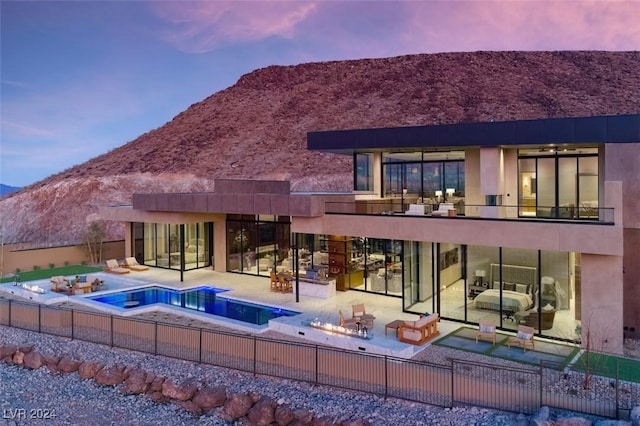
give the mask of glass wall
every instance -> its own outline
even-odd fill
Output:
[[[359,191],[372,191],[374,188],[373,175],[374,177],[373,168],[373,154],[369,153],[355,153],[354,156],[355,171],[354,176],[354,190]]]
[[[272,270],[293,270],[292,263],[290,235],[290,217],[241,215],[228,215],[227,220],[227,271],[246,273],[257,275],[269,276]]]
[[[519,170],[519,216],[529,216],[580,219],[598,218],[599,196],[598,157],[596,148],[590,148],[578,149],[574,148],[559,150],[520,150],[518,166]]]
[[[211,223],[199,223],[182,225],[178,224],[132,223],[133,248],[135,256],[139,262],[147,265],[170,269],[185,270],[197,269],[212,265],[210,259],[213,227]]]

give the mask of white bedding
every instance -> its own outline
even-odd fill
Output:
[[[515,312],[526,310],[530,308],[533,304],[532,298],[529,294],[512,291],[503,290],[502,309],[505,310],[511,310]],[[500,291],[497,289],[487,289],[481,293],[474,299],[476,308],[481,309],[489,309],[499,311],[500,309]]]

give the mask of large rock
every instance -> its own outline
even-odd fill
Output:
[[[32,351],[34,347],[34,345],[32,344],[21,344],[23,345],[18,345],[17,350],[25,354],[26,354]]]
[[[166,396],[171,399],[183,401],[190,400],[198,389],[196,382],[186,382],[178,386],[174,384],[172,380],[166,379],[162,385],[162,393]]]
[[[163,386],[163,384],[165,380],[165,378],[161,376],[154,376],[153,380],[151,381],[148,390],[148,392],[155,392],[157,391],[162,392]]]
[[[165,403],[169,401],[169,398],[166,396],[160,391],[151,391],[153,392],[148,392],[147,395],[152,401],[159,403]]]
[[[100,369],[95,375],[94,379],[98,384],[103,385],[112,386],[116,385],[120,383],[124,380],[124,368],[120,366],[114,365]]]
[[[213,408],[220,407],[224,405],[227,397],[226,394],[226,389],[223,387],[216,387],[212,388],[206,387],[205,388],[198,390],[193,397],[192,401],[199,406],[205,411],[207,411]]]
[[[370,422],[368,420],[364,419],[350,419],[342,422],[342,426],[370,426]]]
[[[280,426],[285,426],[290,424],[295,418],[293,410],[289,407],[285,405],[279,405],[275,410],[274,414],[275,416],[275,422]]]
[[[137,368],[130,370],[128,376],[124,382],[124,392],[131,394],[140,394],[145,392],[151,384],[146,382],[146,372],[141,369]]]
[[[78,372],[81,379],[85,380],[89,379],[93,379],[100,370],[105,367],[101,364],[93,362],[84,362],[79,365]]]
[[[74,360],[64,355],[58,362],[57,366],[57,370],[63,373],[72,373],[77,371],[79,367],[80,362]]]
[[[275,411],[277,404],[273,399],[263,396],[251,407],[247,415],[252,424],[258,426],[265,426],[270,424],[275,421]]]
[[[195,415],[202,415],[203,411],[201,407],[192,401],[190,400],[186,400],[188,401],[176,401],[176,404],[188,412]]]
[[[314,413],[310,411],[305,409],[298,409],[294,411],[295,421],[297,424],[304,425],[311,425],[313,421],[314,417]]]
[[[48,363],[45,357],[39,353],[34,351],[31,351],[25,355],[24,359],[24,363],[25,367],[32,369],[37,369]]]
[[[19,350],[17,350],[14,354],[12,358],[12,360],[13,364],[20,365],[22,365],[24,361],[25,354]]]
[[[252,406],[253,402],[251,396],[245,394],[235,393],[231,393],[226,400],[224,406],[221,416],[223,419],[231,421],[236,420],[246,415]]]
[[[17,346],[9,345],[2,345],[4,346],[0,346],[0,359],[4,359],[8,357],[12,358],[15,353],[18,349]]]
[[[531,417],[529,423],[530,426],[550,426],[551,424],[549,420],[549,408],[546,406],[541,406]]]

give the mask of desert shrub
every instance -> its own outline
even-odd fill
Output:
[[[22,271],[21,270],[20,268],[16,268],[15,273],[18,274]]]
[[[34,265],[33,268],[34,271],[37,271],[41,269],[42,268],[38,265]]]
[[[64,261],[64,266],[69,266],[70,262],[68,261]]]
[[[80,263],[84,266],[88,265],[87,264],[87,261],[85,260],[84,260]]]
[[[55,265],[54,263],[49,263],[49,268],[52,269],[56,266]]]

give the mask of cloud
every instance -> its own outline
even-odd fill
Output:
[[[404,6],[411,17],[402,38],[404,43],[413,46],[414,51],[443,52],[485,50],[638,50],[640,46],[640,27],[637,22],[640,15],[640,2],[632,1],[481,1],[461,2],[405,2]]]
[[[152,11],[169,25],[162,35],[163,39],[182,51],[190,53],[204,53],[226,44],[258,41],[273,36],[292,38],[297,26],[311,15],[318,8],[315,2],[285,2],[247,1],[225,2],[210,1],[208,2],[151,2]]]

